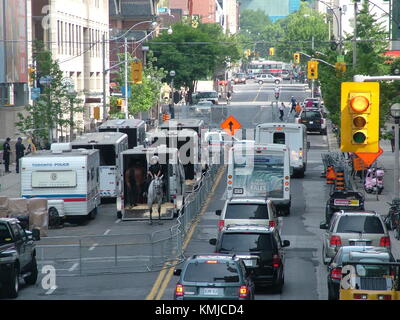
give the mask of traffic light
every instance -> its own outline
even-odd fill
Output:
[[[29,78],[29,82],[32,87],[34,84],[36,69],[30,66],[31,67],[28,67]]]
[[[343,82],[341,88],[341,151],[346,152],[375,153],[379,151],[379,106],[380,84],[377,82]]]
[[[246,50],[245,51],[245,56],[248,57],[251,55],[251,51],[252,50],[248,49]]]
[[[122,107],[123,103],[123,99],[119,98],[116,100],[116,103],[118,107]]]
[[[308,79],[318,79],[318,61],[313,60],[308,62]]]
[[[94,107],[93,109],[94,113],[94,119],[99,120],[100,120],[100,107],[96,106],[98,107]]]
[[[135,84],[142,84],[143,70],[142,64],[141,61],[136,61],[131,63],[131,70],[132,82]]]
[[[274,56],[275,54],[275,48],[269,48],[269,54],[270,56]]]
[[[300,53],[294,53],[294,63],[296,64],[300,64]]]
[[[337,71],[337,73],[341,73],[342,74],[346,72],[347,70],[347,68],[346,63],[342,62],[337,62],[335,65],[335,67]]]

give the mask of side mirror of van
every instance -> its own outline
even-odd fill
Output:
[[[215,246],[217,242],[217,239],[214,238],[209,240],[209,244]]]
[[[290,241],[288,240],[284,240],[282,246],[283,247],[289,247],[290,245]]]
[[[217,216],[221,216],[222,212],[222,210],[216,210],[215,212]]]
[[[325,230],[329,229],[328,228],[328,224],[326,222],[322,222],[320,225],[320,229]]]

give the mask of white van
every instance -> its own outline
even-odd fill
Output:
[[[120,162],[120,153],[128,149],[128,137],[126,134],[119,132],[98,132],[94,133],[87,133],[79,137],[71,143],[73,149],[95,149],[99,150],[100,159],[99,176],[100,182],[99,191],[101,198],[115,198],[118,194],[118,186],[120,182],[119,168]]]
[[[71,144],[53,144],[50,151],[43,151],[26,156],[21,159],[21,197],[29,199],[32,198],[45,198],[49,200],[62,200],[64,203],[64,211],[66,216],[87,216],[91,219],[94,219],[97,213],[97,209],[100,204],[100,196],[98,191],[99,181],[99,151],[82,149],[78,150],[72,150]]]
[[[282,123],[265,123],[257,125],[256,130],[256,143],[263,144],[282,144],[288,146],[290,150],[290,164],[293,169],[293,175],[297,177],[304,177],[307,165],[307,155],[309,148],[309,144],[307,141],[307,131],[306,126],[302,124]]]

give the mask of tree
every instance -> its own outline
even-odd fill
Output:
[[[173,26],[173,34],[164,33],[150,42],[150,47],[157,59],[156,65],[168,71],[174,70],[176,73],[174,80],[176,87],[184,86],[189,88],[189,95],[193,92],[196,80],[205,79],[211,77],[218,68],[225,65],[228,61],[233,62],[238,61],[241,56],[241,51],[237,39],[233,36],[224,35],[220,26],[216,24],[201,24],[196,28],[184,23],[178,23]],[[168,82],[172,81],[169,75],[166,78]]]
[[[166,74],[163,68],[159,68],[155,66],[156,58],[151,50],[147,55],[147,64],[143,68],[143,79],[142,84],[135,84],[131,82],[131,73],[130,64],[137,59],[128,53],[128,85],[130,88],[131,95],[129,98],[128,110],[130,115],[136,115],[141,112],[146,112],[156,105],[158,101],[162,84],[162,80]],[[115,108],[117,99],[112,96],[111,103],[112,109],[111,107],[110,115],[115,118],[124,118],[125,116],[123,112]],[[123,66],[121,66],[117,75],[116,81],[121,89],[125,84],[125,70]],[[124,61],[125,57],[123,53],[118,55],[120,61]]]
[[[65,117],[71,113],[83,112],[81,105],[81,100],[76,97],[70,95],[68,86],[63,81],[63,73],[60,69],[58,62],[53,60],[51,51],[45,50],[42,42],[35,43],[33,56],[36,63],[37,72],[34,76],[34,82],[42,78],[47,78],[50,82],[46,85],[40,85],[41,92],[40,96],[33,105],[25,106],[26,114],[18,113],[19,120],[16,124],[21,133],[32,135],[33,137],[52,142],[53,138],[53,129],[60,129],[62,131],[68,127],[75,127],[75,122],[70,120],[70,117]]]

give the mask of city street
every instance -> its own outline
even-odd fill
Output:
[[[292,179],[292,208],[290,216],[283,218],[282,238],[291,241],[291,245],[288,249],[285,267],[285,286],[282,295],[276,295],[261,293],[255,297],[258,299],[326,299],[326,272],[321,262],[321,232],[318,225],[323,218],[328,189],[320,175],[322,170],[321,153],[327,151],[327,137],[309,133],[311,145],[305,179]],[[106,299],[143,299],[147,297],[156,280],[160,278],[158,272],[152,272],[106,275],[97,275],[80,277],[77,264],[72,261],[65,264],[57,273],[57,289],[47,296],[39,280],[36,286],[23,288],[18,299]],[[228,112],[240,121],[244,129],[252,129],[259,123],[277,121],[278,111],[275,105],[271,107],[272,86],[253,84],[235,86],[233,100]],[[50,230],[49,236],[94,235],[109,235],[148,232],[153,228],[161,229],[173,224],[173,221],[165,222],[163,226],[150,226],[144,222],[122,222],[116,219],[114,204],[105,204],[102,208],[96,220],[58,230]],[[222,207],[225,197],[226,176],[223,175],[191,239],[185,254],[213,253],[213,248],[208,244],[208,240],[216,236],[217,224],[216,210]],[[165,277],[159,284],[158,292],[162,292],[161,299],[171,299],[176,279],[167,275],[171,272],[166,272]],[[300,90],[296,85],[293,91],[286,85],[281,92],[284,101],[288,102],[293,94],[301,102],[309,93],[304,91],[304,85]],[[88,249],[94,254],[101,248],[93,247],[95,240],[88,244]],[[106,266],[106,261],[99,259],[92,262]],[[149,254],[145,252],[141,252],[142,257]],[[290,116],[288,121],[293,122],[293,116]]]

